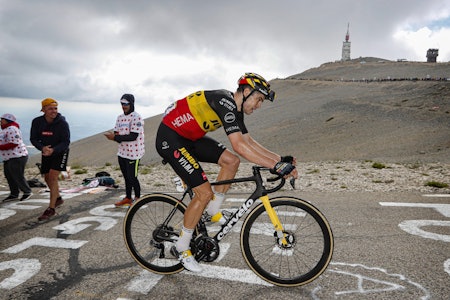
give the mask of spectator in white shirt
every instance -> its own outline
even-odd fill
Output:
[[[19,191],[24,192],[20,200],[21,201],[31,198],[32,193],[31,189],[26,180],[24,174],[26,164],[28,160],[28,152],[22,138],[22,133],[14,115],[7,113],[1,116],[1,128],[2,130],[0,134],[0,152],[4,167],[4,174],[8,183],[10,191],[10,195],[3,200],[3,202],[15,200],[19,198]]]
[[[125,186],[126,196],[120,201],[115,203],[115,207],[130,206],[133,202],[132,193],[134,189],[135,202],[140,196],[141,192],[140,184],[138,178],[138,172],[139,162],[145,153],[144,136],[144,122],[142,118],[135,110],[135,97],[131,94],[124,94],[120,101],[123,113],[117,117],[116,123],[113,132],[106,132],[104,135],[110,140],[116,141],[119,145],[118,150],[118,160],[125,182]]]

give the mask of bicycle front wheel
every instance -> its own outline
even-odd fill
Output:
[[[181,263],[170,253],[170,249],[173,245],[180,232],[186,207],[174,197],[164,194],[150,194],[142,197],[129,208],[125,217],[123,226],[125,243],[129,252],[135,261],[144,268],[155,273],[162,274],[171,274],[179,272],[183,270]]]
[[[313,205],[303,200],[292,197],[279,197],[269,200],[282,224],[287,244],[283,244],[278,236],[270,219],[262,203],[250,212],[242,226],[241,235],[241,251],[249,267],[261,278],[273,284],[281,286],[298,286],[306,284],[314,280],[324,272],[331,260],[334,244],[332,231],[328,222],[321,212]]]

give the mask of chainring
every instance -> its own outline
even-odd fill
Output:
[[[197,261],[202,261],[211,262],[217,259],[220,253],[220,248],[217,241],[210,237],[199,236],[193,241],[194,246],[192,250],[194,250],[194,254]]]

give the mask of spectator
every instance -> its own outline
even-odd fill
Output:
[[[66,171],[69,152],[70,136],[70,129],[65,117],[58,112],[58,102],[52,98],[47,98],[41,101],[43,115],[35,118],[32,122],[30,136],[30,141],[36,148],[42,152],[42,159],[40,171],[44,176],[46,182],[50,190],[50,205],[38,219],[40,221],[48,220],[56,214],[55,209],[64,203],[59,193],[59,187],[58,178],[61,171]]]
[[[134,190],[135,200],[139,199],[141,191],[140,184],[138,177],[138,168],[140,159],[142,158],[145,152],[144,137],[144,122],[141,116],[135,110],[135,97],[131,94],[124,94],[120,101],[123,113],[117,117],[116,123],[113,132],[107,132],[104,134],[107,139],[115,141],[119,144],[117,153],[119,165],[125,181],[126,196],[120,201],[115,203],[115,207],[128,206],[133,204],[132,191]]]
[[[10,191],[10,195],[3,200],[3,202],[15,200],[19,198],[19,191],[23,191],[23,194],[19,201],[28,200],[32,194],[31,189],[26,180],[24,174],[26,164],[28,160],[28,152],[22,138],[22,133],[14,115],[6,113],[1,116],[1,128],[2,130],[0,136],[0,152],[4,166],[4,174],[8,183]]]

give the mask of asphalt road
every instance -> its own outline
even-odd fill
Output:
[[[161,276],[145,271],[133,261],[124,244],[122,234],[122,222],[126,209],[114,208],[113,203],[122,195],[120,190],[110,190],[95,194],[65,194],[66,203],[58,209],[59,215],[49,222],[35,226],[27,223],[35,220],[48,204],[48,194],[35,194],[30,200],[22,202],[11,202],[0,205],[0,299],[226,299],[450,299],[450,195],[430,195],[395,193],[302,193],[298,191],[281,191],[276,195],[294,195],[311,201],[327,216],[335,234],[335,249],[332,262],[326,272],[314,282],[302,287],[286,288],[272,286],[262,281],[249,270],[240,252],[238,233],[229,234],[221,244],[221,252],[225,255],[220,260],[204,265],[204,272],[199,275],[184,271],[174,275]],[[226,202],[224,206],[235,207],[237,202]],[[229,195],[236,199],[244,195]]]

